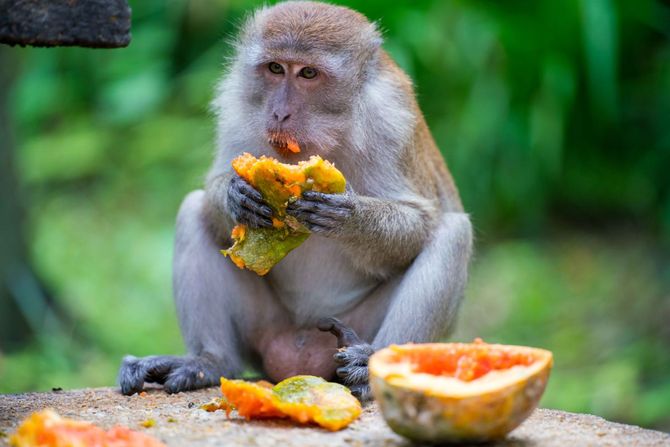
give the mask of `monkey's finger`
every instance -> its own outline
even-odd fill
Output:
[[[308,227],[308,229],[310,225],[315,225],[321,227],[325,229],[333,229],[340,225],[341,225],[341,221],[325,216],[313,213],[303,212],[296,212],[291,214],[301,222],[305,223]]]
[[[299,199],[292,202],[289,202],[287,206],[287,212],[314,212],[318,210],[320,206],[318,203],[309,201],[307,200]]]
[[[235,220],[239,223],[245,224],[253,228],[268,228],[273,226],[272,220],[264,216],[259,215],[249,210],[243,208],[234,216]]]
[[[351,215],[352,211],[351,207],[336,203],[320,202],[316,202],[305,200],[298,200],[287,205],[287,212],[292,215],[296,215],[299,213],[304,213],[303,217],[308,218],[310,213],[311,214],[322,217],[327,217],[340,220],[344,219]]]
[[[333,317],[321,318],[317,323],[317,328],[322,331],[326,332],[330,332],[337,337],[338,348],[348,347],[354,345],[364,343],[358,336],[354,330],[346,326],[339,320]]]
[[[323,203],[333,206],[348,208],[350,209],[354,207],[350,197],[345,194],[328,194],[312,191],[307,191],[303,193],[303,199],[308,202]]]
[[[235,222],[252,226],[265,226],[266,223],[271,222],[268,218],[256,214],[247,208],[243,208],[239,203],[229,203],[230,211],[231,215],[235,221]]]
[[[268,217],[272,217],[272,211],[270,208],[262,198],[259,192],[256,190],[244,180],[236,176],[232,181],[232,186],[229,192],[229,199],[234,204],[238,204],[241,206]]]
[[[251,198],[247,196],[241,196],[239,202],[242,207],[247,209],[255,213],[266,217],[271,218],[273,213],[270,207],[260,202],[256,201]]]
[[[244,179],[237,175],[232,178],[231,182],[234,188],[240,192],[243,195],[250,197],[256,201],[260,202],[263,200],[261,195],[259,191],[258,191]]]
[[[344,207],[340,207],[326,202],[316,202],[308,200],[300,199],[289,203],[286,207],[286,211],[290,213],[305,212],[322,214],[333,214],[348,213],[348,209]]]

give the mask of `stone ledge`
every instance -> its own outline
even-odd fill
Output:
[[[208,413],[196,407],[220,395],[219,389],[214,388],[169,396],[159,389],[151,389],[143,396],[122,396],[114,387],[54,392],[0,395],[0,432],[7,435],[13,432],[24,417],[34,411],[48,407],[56,410],[63,416],[90,421],[107,428],[119,424],[150,434],[174,447],[195,446],[356,446],[408,446],[412,444],[391,431],[386,425],[374,404],[368,405],[360,419],[344,430],[333,433],[317,428],[296,426],[286,421],[247,421],[234,417],[227,420],[223,411]],[[504,440],[492,445],[504,446],[670,446],[670,434],[611,422],[596,416],[570,413],[556,410],[539,409]],[[152,428],[142,428],[140,423],[148,419],[156,420]],[[0,446],[8,446],[8,438],[4,435],[0,440]]]

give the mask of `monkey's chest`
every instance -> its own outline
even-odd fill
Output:
[[[345,252],[345,248],[339,242],[326,238],[312,235],[306,242],[292,252],[272,269],[267,277],[277,296],[287,309],[293,312],[296,321],[312,321],[321,317],[341,315],[364,299],[378,285],[378,281],[365,275],[354,267]]]

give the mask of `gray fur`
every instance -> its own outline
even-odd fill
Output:
[[[359,323],[357,341],[335,354],[331,370],[361,398],[368,398],[367,360],[372,351],[392,343],[435,341],[448,333],[463,294],[472,247],[472,228],[455,192],[446,193],[442,184],[431,194],[413,176],[417,127],[423,123],[406,76],[383,60],[379,34],[374,24],[347,22],[349,36],[340,43],[310,41],[321,50],[311,53],[294,25],[282,41],[294,43],[281,51],[264,41],[263,32],[268,23],[278,22],[279,12],[305,8],[304,18],[327,24],[346,12],[342,8],[309,2],[288,2],[258,11],[246,22],[237,45],[237,54],[229,63],[212,105],[217,118],[217,154],[207,177],[205,190],[188,194],[178,214],[173,271],[175,301],[188,356],[176,357],[126,358],[118,376],[123,393],[137,392],[145,381],[162,383],[172,392],[213,384],[217,376],[236,377],[246,363],[262,355],[256,342],[277,328],[296,331],[315,327],[321,318],[334,316]],[[245,150],[256,156],[267,155],[292,163],[318,154],[334,163],[346,176],[349,190],[343,195],[307,194],[287,210],[315,233],[263,277],[238,268],[220,254],[236,221],[258,226],[268,226],[267,207],[253,188],[235,176],[230,161]],[[321,69],[333,75],[333,87],[305,100],[304,106],[293,109],[285,124],[298,123],[293,130],[302,150],[300,154],[278,154],[269,146],[266,131],[269,122],[278,125],[272,115],[279,105],[257,74],[258,66],[277,56],[313,58]]]

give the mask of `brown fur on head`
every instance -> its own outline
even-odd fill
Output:
[[[359,12],[343,7],[314,2],[302,1],[293,1],[280,4],[272,8],[260,11],[255,18],[261,29],[260,33],[269,50],[280,52],[285,50],[323,53],[342,53],[356,54],[366,47],[373,52],[381,42],[381,38],[375,25]],[[364,56],[370,55],[366,51]]]

